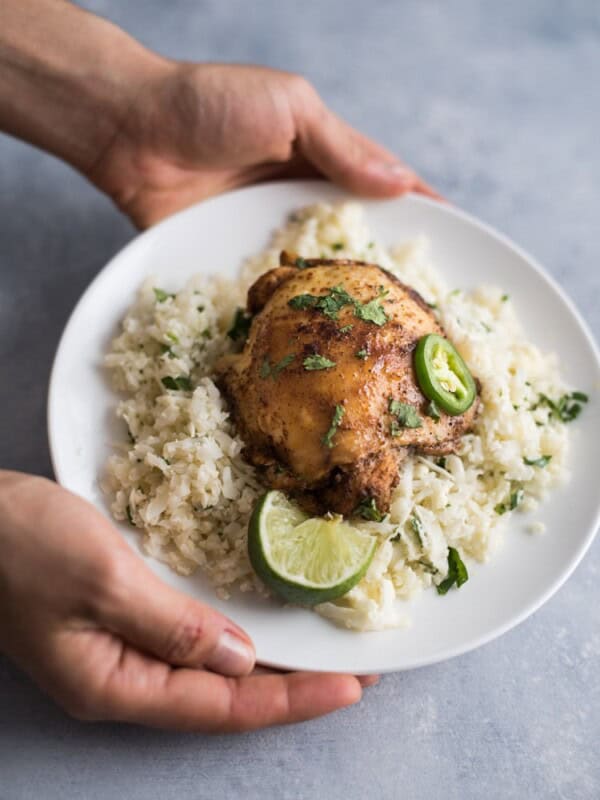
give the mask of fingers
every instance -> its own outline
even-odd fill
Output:
[[[332,181],[356,194],[375,197],[391,197],[411,191],[418,192],[439,199],[438,194],[430,187],[410,168],[397,159],[391,152],[358,132],[326,108],[315,93],[306,92],[296,98],[294,111],[297,129],[299,133],[299,146],[304,156]]]
[[[111,718],[163,728],[217,733],[249,730],[273,725],[293,723],[317,717],[359,701],[362,694],[360,682],[354,676],[311,673],[265,674],[234,679],[210,673],[183,668],[171,669],[135,652],[130,652],[106,686],[102,706]]]
[[[121,568],[122,574],[114,576],[112,587],[97,606],[98,622],[140,649],[155,655],[169,664],[192,667],[203,667],[228,676],[248,675],[254,666],[255,654],[251,640],[236,624],[213,609],[171,588],[156,577],[139,558],[131,558]]]

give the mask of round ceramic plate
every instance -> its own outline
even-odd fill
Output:
[[[559,354],[565,379],[575,388],[595,395],[572,428],[569,484],[553,493],[534,516],[548,525],[544,536],[526,534],[527,515],[514,515],[507,526],[503,544],[489,564],[470,566],[471,578],[465,586],[442,597],[429,590],[403,606],[413,620],[410,628],[360,634],[338,628],[312,612],[243,594],[226,601],[219,600],[201,573],[184,579],[150,558],[147,565],[169,584],[220,609],[242,626],[253,637],[260,662],[284,668],[368,673],[400,670],[437,662],[478,647],[519,623],[543,604],[569,576],[589,546],[598,523],[597,460],[599,413],[600,358],[586,327],[567,297],[527,255],[482,223],[455,209],[415,195],[395,200],[365,203],[368,222],[380,240],[389,245],[425,233],[431,242],[433,260],[450,284],[467,288],[484,283],[497,285],[510,295],[532,341]],[[110,513],[98,483],[113,442],[124,435],[113,414],[117,399],[106,379],[101,360],[142,280],[150,274],[169,290],[180,287],[192,273],[203,272],[235,276],[244,258],[265,248],[272,231],[282,224],[287,213],[310,202],[345,200],[344,193],[320,181],[266,184],[233,192],[185,210],[137,237],[100,272],[78,303],[65,330],[55,360],[49,394],[49,439],[58,482]],[[139,553],[139,540],[129,527],[121,526],[122,534]]]

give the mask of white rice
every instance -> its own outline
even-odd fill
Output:
[[[423,237],[388,250],[372,239],[359,204],[349,203],[334,206],[322,204],[300,210],[274,235],[270,248],[246,262],[239,282],[196,276],[174,296],[156,297],[154,281],[145,282],[106,358],[116,389],[124,394],[116,413],[128,426],[132,443],[116,445],[103,485],[111,497],[114,516],[121,521],[129,517],[142,533],[144,550],[186,576],[200,567],[223,598],[232,590],[267,592],[250,567],[246,551],[246,528],[253,505],[263,490],[253,468],[240,457],[243,445],[229,417],[225,402],[212,379],[215,361],[232,346],[226,333],[236,306],[244,304],[246,290],[259,274],[277,265],[281,248],[308,257],[350,257],[378,263],[418,290],[428,302],[435,303],[446,332],[482,384],[482,410],[474,431],[463,438],[459,453],[436,463],[436,458],[416,456],[405,460],[387,519],[381,523],[364,522],[360,526],[380,536],[380,547],[365,578],[341,600],[316,607],[316,612],[355,630],[374,630],[406,624],[395,599],[407,599],[441,581],[448,572],[448,546],[456,548],[464,560],[486,561],[500,542],[502,529],[513,511],[497,512],[519,488],[524,494],[518,510],[532,511],[547,493],[566,477],[568,430],[544,405],[534,408],[541,393],[555,399],[568,391],[559,374],[557,359],[527,341],[512,304],[499,288],[482,287],[470,292],[451,290],[430,263],[428,243]],[[166,389],[161,379],[188,376],[194,391]],[[523,460],[552,456],[546,467],[528,466]],[[543,531],[541,522],[528,525],[533,534]]]

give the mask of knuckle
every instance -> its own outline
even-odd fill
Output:
[[[190,604],[172,627],[165,644],[165,659],[173,664],[186,663],[200,657],[204,648],[206,633],[206,627],[203,615],[199,613],[197,608]]]

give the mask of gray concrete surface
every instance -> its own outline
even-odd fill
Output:
[[[600,333],[600,159],[597,136],[600,125],[600,7],[595,0],[507,0],[502,3],[445,0],[293,2],[289,0],[94,0],[83,4],[113,19],[150,46],[177,58],[258,62],[305,73],[335,110],[403,155],[454,202],[498,227],[535,255],[568,291],[597,337]],[[0,660],[0,800],[109,799],[325,798],[335,800],[404,798],[589,800],[600,796],[600,605],[598,601],[600,546],[597,542],[567,585],[541,611],[508,635],[476,652],[434,667],[386,677],[366,693],[361,706],[294,727],[232,737],[177,735],[112,724],[86,725],[68,719],[8,662]],[[134,235],[131,227],[107,201],[64,165],[15,141],[0,137],[0,464],[50,475],[44,416],[45,386],[59,333],[78,295],[111,255]]]

